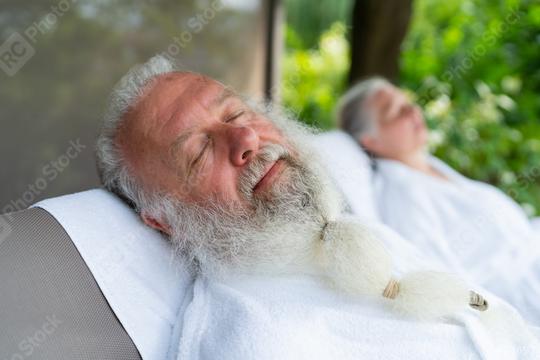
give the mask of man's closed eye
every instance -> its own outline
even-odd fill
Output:
[[[208,148],[210,147],[211,139],[207,136],[202,146],[200,151],[196,157],[191,161],[189,166],[188,169],[188,176],[194,175],[193,174],[197,171],[195,171],[200,165],[203,161]]]
[[[227,123],[231,122],[239,118],[243,115],[245,114],[245,110],[240,110],[236,112],[235,112],[227,117],[225,121]]]

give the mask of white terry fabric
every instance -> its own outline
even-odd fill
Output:
[[[507,324],[499,321],[493,329],[486,326],[475,311],[468,310],[452,321],[431,323],[405,319],[389,312],[381,303],[365,299],[353,299],[330,290],[318,280],[309,276],[267,277],[245,276],[220,282],[211,281],[199,278],[195,281],[193,298],[184,315],[182,333],[177,356],[177,360],[230,359],[256,360],[319,359],[469,359],[538,359],[540,355],[537,339],[526,329],[525,335],[508,336],[503,328]]]
[[[169,350],[173,327],[177,321],[184,296],[190,296],[192,280],[185,269],[178,265],[178,261],[173,258],[169,244],[161,235],[142,224],[137,215],[115,196],[101,188],[42,201],[34,205],[47,211],[63,226],[82,256],[111,307],[145,360],[164,360]]]
[[[315,135],[312,145],[317,152],[321,160],[338,187],[344,195],[353,214],[369,220],[378,220],[377,208],[376,208],[372,182],[372,171],[369,158],[352,137],[341,131],[336,130]]]
[[[467,312],[453,322],[441,323],[423,323],[402,319],[390,313],[378,303],[367,300],[353,300],[331,290],[316,279],[308,276],[295,276],[276,278],[247,276],[234,278],[224,282],[213,282],[198,277],[193,285],[185,269],[174,264],[168,243],[160,235],[141,224],[136,215],[114,196],[102,190],[94,190],[44,201],[35,205],[51,213],[64,227],[83,257],[115,313],[136,345],[144,360],[173,358],[184,359],[364,359],[381,358],[389,359],[478,358],[492,359],[503,353],[505,359],[538,359],[540,355],[531,339],[510,339],[506,336],[497,337],[474,315]],[[387,241],[391,249],[400,239],[396,236]]]
[[[430,160],[432,166],[447,177],[448,181],[424,174],[396,161],[378,159],[375,177],[375,191],[380,214],[383,222],[395,230],[430,258],[443,263],[448,269],[504,298],[519,310],[528,321],[540,326],[540,262],[538,237],[522,209],[502,192],[492,186],[465,178],[433,156]]]
[[[392,229],[378,221],[368,220],[370,219],[359,218],[367,229],[378,239],[383,242],[386,249],[392,258],[393,274],[399,277],[404,274],[415,271],[440,271],[444,272],[449,270],[444,265],[437,261],[428,257],[412,244]]]
[[[531,225],[533,229],[537,232],[540,232],[540,217],[536,217],[531,219]]]

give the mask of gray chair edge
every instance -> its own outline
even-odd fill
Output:
[[[141,359],[141,355],[130,337],[112,310],[81,255],[64,229],[51,214],[40,208],[33,208],[13,213],[0,215],[0,359],[12,360],[27,359],[59,360],[124,359],[128,360]]]

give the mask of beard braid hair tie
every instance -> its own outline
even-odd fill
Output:
[[[390,257],[380,240],[376,239],[369,229],[357,222],[347,219],[342,221],[326,221],[321,230],[318,256],[318,260],[334,286],[350,294],[379,297],[387,299],[390,306],[397,311],[424,320],[437,319],[455,314],[469,307],[479,311],[484,311],[488,309],[488,303],[482,296],[470,290],[459,278],[447,273],[426,271],[405,274],[400,280],[392,278],[392,266]]]

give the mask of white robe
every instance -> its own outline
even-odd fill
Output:
[[[455,171],[438,159],[431,157],[430,162],[433,167],[447,177],[448,181],[417,171],[399,162],[388,160],[378,160],[375,176],[375,193],[382,221],[418,248],[429,258],[436,259],[449,269],[474,283],[486,288],[510,302],[532,323],[540,325],[540,261],[538,237],[522,209],[513,201],[493,186],[468,179]]]
[[[470,309],[447,321],[421,322],[392,314],[381,301],[364,298],[353,298],[331,290],[318,279],[299,275],[282,277],[240,276],[223,282],[209,281],[199,277],[195,281],[192,296],[176,332],[181,335],[172,355],[174,360],[232,359],[256,359],[260,360],[291,359],[486,359],[526,359],[535,360],[540,357],[540,347],[537,328],[525,328],[505,319],[496,320],[489,326],[490,320],[483,318],[483,314]],[[490,303],[493,309],[498,305],[496,300]]]

